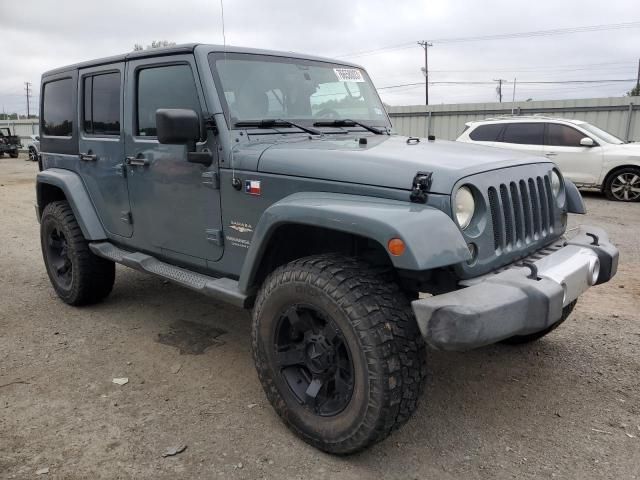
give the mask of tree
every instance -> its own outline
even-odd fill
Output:
[[[635,87],[628,92],[627,93],[626,95],[629,96],[640,96],[640,86],[636,85]]]
[[[133,50],[136,51],[148,50],[150,49],[170,47],[175,45],[177,43],[166,40],[153,40],[151,44],[144,47],[140,44],[136,43],[134,46]]]

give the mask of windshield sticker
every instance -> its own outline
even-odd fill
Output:
[[[339,81],[348,82],[354,82],[361,83],[366,82],[360,70],[351,68],[334,68],[334,71]]]

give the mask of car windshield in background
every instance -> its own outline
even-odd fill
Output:
[[[225,114],[230,116],[231,123],[277,119],[309,124],[344,119],[358,121],[371,126],[390,127],[383,105],[365,71],[361,69],[316,61],[244,54],[217,54],[210,57],[210,62],[216,81],[224,92]]]
[[[580,124],[580,127],[592,134],[596,136],[603,141],[610,144],[622,144],[625,142],[613,135],[597,127],[590,124]]]

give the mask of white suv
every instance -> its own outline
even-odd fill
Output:
[[[502,117],[467,123],[465,129],[456,141],[475,143],[527,152],[546,156],[556,163],[565,176],[579,187],[599,187],[609,199],[621,201],[640,201],[640,144],[628,144],[609,133],[584,121],[536,116],[529,117],[519,116],[517,117]]]

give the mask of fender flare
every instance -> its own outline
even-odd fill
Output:
[[[41,185],[46,184],[58,187],[64,194],[72,209],[84,236],[88,240],[103,240],[107,238],[106,234],[80,176],[75,172],[68,170],[53,168],[42,171],[37,174],[36,188],[37,197],[38,217],[39,220],[44,207],[43,202]]]
[[[459,229],[450,217],[442,211],[430,206],[380,198],[344,194],[317,192],[301,192],[285,197],[265,210],[255,228],[251,243],[239,277],[239,290],[245,292],[249,291],[253,285],[258,268],[272,236],[280,226],[288,224],[310,225],[358,235],[378,242],[385,250],[389,239],[400,238],[406,243],[406,252],[400,256],[390,256],[391,263],[398,269],[422,271],[457,263],[470,259],[470,254],[467,245]]]
[[[581,214],[586,214],[586,208],[582,197],[578,189],[572,181],[565,179],[565,190],[566,194],[567,202],[568,213]]]

